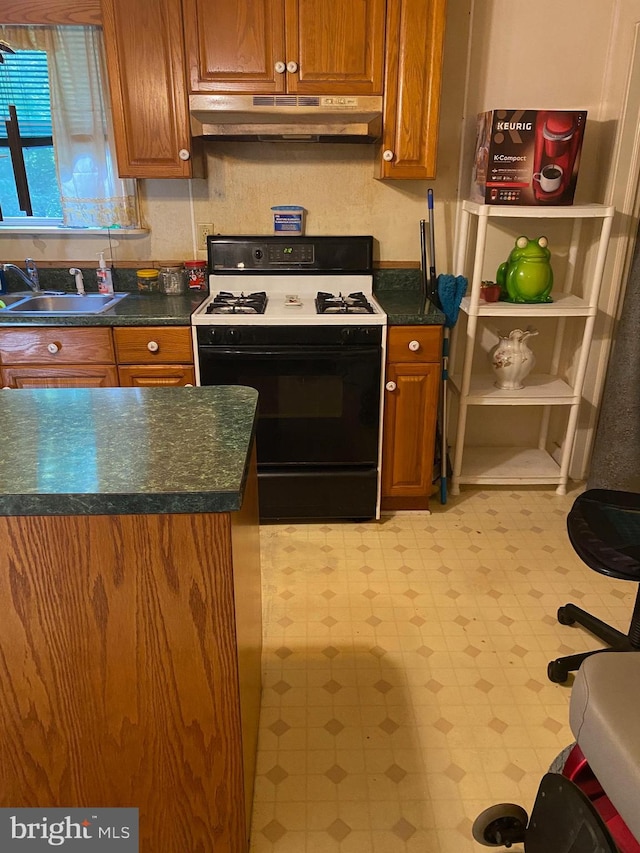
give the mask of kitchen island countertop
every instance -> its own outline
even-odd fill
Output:
[[[243,386],[217,387],[60,389],[4,390],[0,410],[0,434],[8,438],[0,464],[0,515],[43,515],[232,512],[241,507],[254,431],[258,392]]]

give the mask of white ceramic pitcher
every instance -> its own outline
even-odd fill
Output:
[[[525,330],[515,329],[505,335],[498,331],[499,342],[491,351],[489,355],[496,379],[494,385],[503,390],[519,390],[524,387],[523,380],[531,371],[535,364],[535,356],[527,344],[527,338],[539,334],[536,329],[529,327]]]

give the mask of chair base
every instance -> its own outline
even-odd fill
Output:
[[[636,638],[637,631],[633,631],[635,621],[637,617],[638,603],[640,596],[639,590],[630,633],[632,637],[619,631],[591,614],[571,603],[559,608],[557,615],[558,622],[563,625],[571,625],[576,623],[584,627],[592,634],[607,644],[608,648],[595,650],[562,657],[550,662],[547,671],[549,680],[555,683],[563,683],[567,681],[569,672],[578,670],[583,661],[591,655],[609,651],[640,651],[640,643]]]

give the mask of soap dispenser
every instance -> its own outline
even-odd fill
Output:
[[[97,271],[98,292],[105,294],[113,294],[114,292],[111,270],[107,267],[104,258],[104,251],[99,253],[99,265]]]

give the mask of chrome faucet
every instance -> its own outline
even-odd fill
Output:
[[[31,289],[35,292],[40,292],[39,278],[36,264],[33,259],[27,258],[25,264],[26,273],[21,270],[17,265],[9,263],[7,264],[1,264],[0,267],[3,271],[14,270]]]

